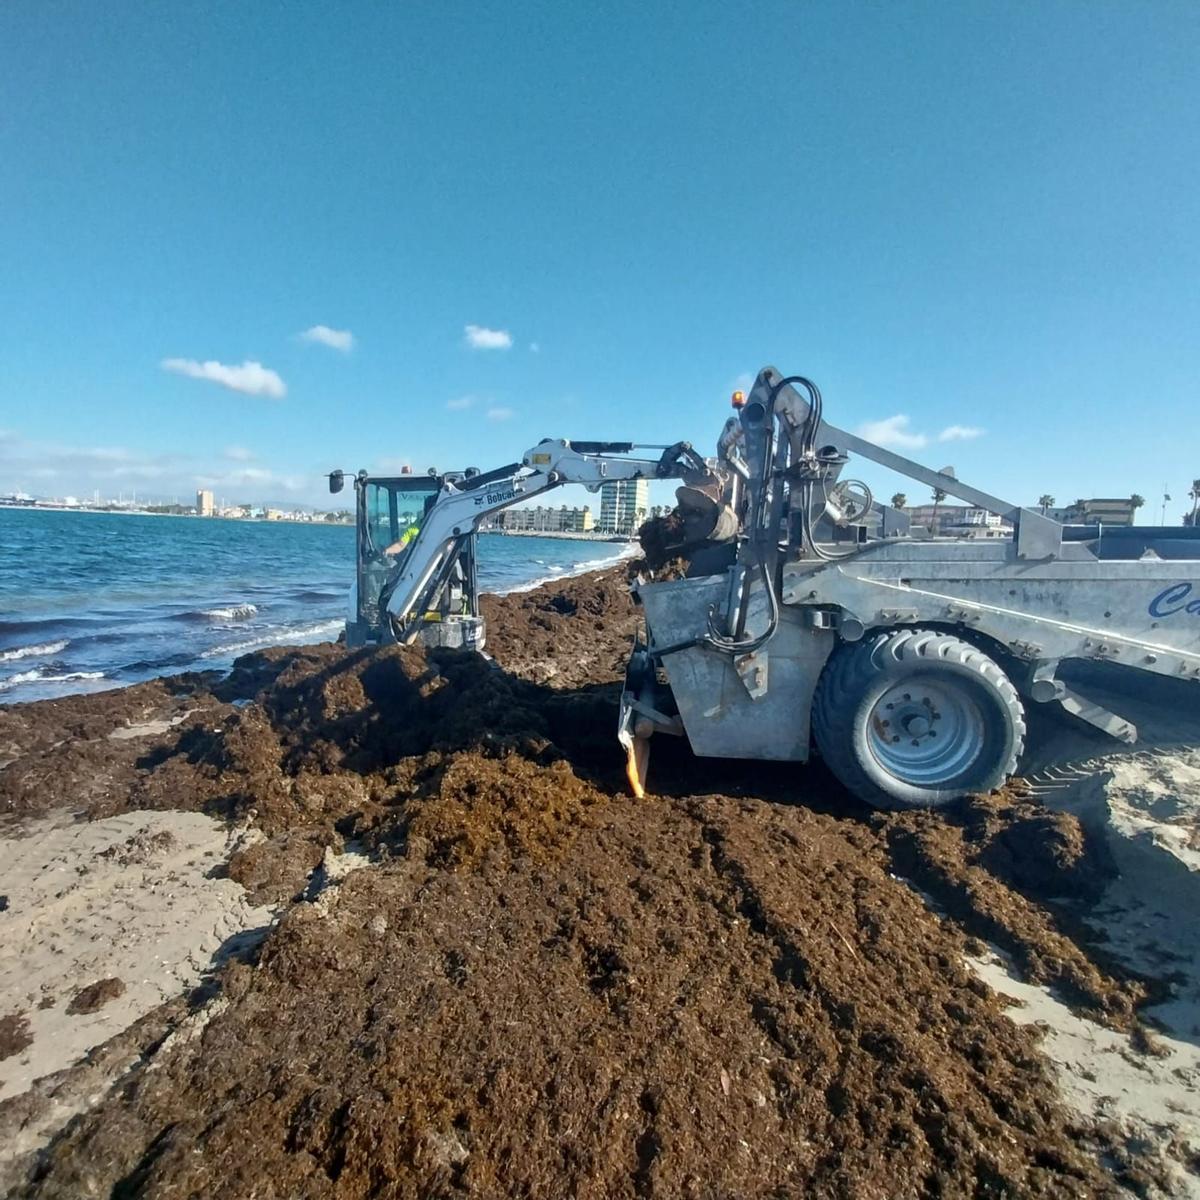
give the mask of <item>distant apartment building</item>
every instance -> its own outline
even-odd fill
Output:
[[[1130,526],[1134,525],[1136,510],[1132,498],[1095,498],[1091,499],[1081,499],[1064,509],[1051,511],[1050,515],[1067,524],[1097,524],[1121,526]]]
[[[211,490],[203,489],[196,492],[196,511],[199,516],[210,517],[214,515],[214,494]]]
[[[602,532],[632,535],[646,519],[649,508],[649,482],[645,479],[611,481],[602,485],[599,528]]]
[[[595,520],[590,507],[569,507],[564,505],[558,508],[539,506],[528,508],[511,508],[501,512],[496,523],[499,528],[512,532],[537,532],[576,533],[591,532],[595,527]]]
[[[907,507],[903,510],[909,517],[911,526],[915,528],[927,528],[941,535],[977,538],[999,538],[1012,535],[1012,525],[997,515],[979,507],[941,504],[930,504]]]

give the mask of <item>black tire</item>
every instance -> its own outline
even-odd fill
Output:
[[[997,789],[1014,772],[1025,742],[1024,708],[1014,686],[1000,666],[984,652],[955,636],[937,631],[915,629],[889,632],[838,647],[827,662],[814,695],[812,725],[816,747],[836,778],[854,794],[877,809],[937,808],[965,795]]]

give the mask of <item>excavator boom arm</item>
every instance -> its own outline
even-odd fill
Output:
[[[411,640],[428,599],[437,590],[454,561],[463,540],[474,535],[485,520],[501,510],[564,484],[581,484],[594,492],[607,482],[648,478],[698,479],[710,473],[706,463],[686,441],[669,446],[642,446],[629,442],[580,442],[546,439],[526,452],[521,462],[482,474],[446,481],[424,519],[419,532],[398,563],[379,600],[400,640]],[[658,458],[635,457],[634,450],[662,450]]]

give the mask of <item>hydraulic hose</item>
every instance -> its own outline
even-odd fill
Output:
[[[768,623],[763,633],[750,638],[740,638],[723,633],[718,629],[714,611],[709,613],[708,633],[703,638],[703,643],[722,653],[733,655],[754,653],[768,642],[778,629],[780,610],[773,577],[773,568],[765,559],[761,546],[756,546],[757,566],[768,604]],[[781,378],[769,390],[765,416],[766,429],[773,432],[776,401],[783,388],[790,385],[799,385],[808,393],[809,411],[801,435],[800,450],[806,456],[815,453],[817,434],[822,420],[823,400],[817,384],[803,376],[795,375]],[[768,435],[760,468],[760,486],[756,490],[756,504],[751,523],[755,535],[760,535],[767,495],[766,483],[773,468],[771,449],[773,439]],[[802,536],[816,555],[823,558],[830,557],[818,548],[812,538],[808,520],[808,507],[811,502],[812,491],[810,483],[805,486],[805,507],[802,511]],[[743,605],[749,594],[749,577],[739,599]]]
[[[720,652],[733,656],[753,653],[766,644],[774,635],[778,628],[780,612],[770,569],[764,564],[759,564],[759,571],[767,598],[769,614],[767,626],[763,633],[751,638],[737,639],[721,633],[717,627],[714,611],[710,610],[708,621],[708,632],[703,638],[703,643]]]
[[[806,457],[815,455],[817,434],[823,418],[823,398],[817,385],[805,377],[797,375],[781,379],[770,390],[770,410],[773,414],[775,400],[785,385],[800,385],[809,395],[809,412],[801,432],[800,445],[801,454]],[[802,543],[814,556],[825,561],[836,561],[850,556],[854,551],[843,553],[833,553],[823,550],[815,540],[812,530],[811,511],[813,496],[813,485],[810,480],[802,484],[800,515],[800,523]]]
[[[777,397],[784,387],[790,385],[800,385],[809,395],[809,412],[801,437],[801,452],[807,454],[815,452],[816,437],[823,415],[823,399],[819,389],[815,383],[803,376],[797,375],[780,379],[769,391],[769,413],[773,416],[774,407]]]

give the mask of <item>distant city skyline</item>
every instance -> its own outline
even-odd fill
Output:
[[[198,507],[197,499],[200,491],[211,491],[211,489],[199,489],[191,496],[185,491],[158,492],[152,489],[130,488],[106,491],[97,487],[86,493],[79,491],[34,491],[24,488],[11,488],[0,485],[0,499],[24,498],[70,506],[102,506],[175,505],[185,507]],[[344,508],[348,505],[344,495],[337,504],[334,497],[327,497],[324,505],[298,501],[294,499],[278,498],[274,501],[257,499],[247,500],[212,492],[214,508],[245,506],[261,507],[269,503],[296,505],[306,508]]]

